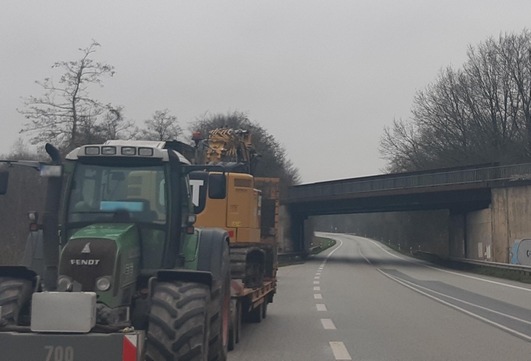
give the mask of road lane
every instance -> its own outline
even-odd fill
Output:
[[[335,360],[331,349],[326,338],[321,335],[324,331],[320,319],[325,317],[318,317],[313,288],[313,278],[318,264],[314,261],[304,264],[282,267],[279,273],[278,292],[272,304],[268,306],[268,316],[259,324],[243,324],[241,340],[234,351],[229,352],[229,360],[256,361],[268,361],[272,360],[281,361],[330,360]]]
[[[350,235],[331,235],[339,241],[335,248],[316,257],[304,264],[284,267],[279,270],[279,289],[274,303],[269,307],[268,318],[259,325],[245,325],[241,343],[229,356],[229,360],[335,360],[339,359],[368,360],[531,360],[531,286],[520,283],[440,269],[424,262],[401,255],[374,241]]]

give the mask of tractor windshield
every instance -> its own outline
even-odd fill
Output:
[[[79,230],[93,224],[112,223],[131,223],[137,226],[143,251],[141,261],[144,268],[153,269],[161,267],[168,234],[169,215],[168,217],[169,199],[168,183],[166,179],[168,175],[167,168],[162,164],[133,165],[122,161],[96,164],[78,162],[71,168],[73,172],[69,177],[66,207],[65,241]]]
[[[167,197],[164,168],[160,165],[154,166],[139,166],[98,165],[78,163],[75,169],[70,186],[70,196],[68,202],[68,223],[81,222],[136,222],[162,224],[166,223],[167,207]]]

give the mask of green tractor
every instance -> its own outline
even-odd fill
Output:
[[[11,361],[158,360],[226,360],[230,304],[230,282],[229,237],[223,229],[194,229],[195,220],[189,184],[189,163],[178,151],[175,142],[109,141],[99,145],[85,145],[70,152],[63,161],[54,147],[47,145],[46,149],[52,160],[51,164],[23,161],[1,161],[13,165],[32,166],[47,178],[46,202],[42,222],[29,234],[25,266],[0,266],[0,348],[4,358]],[[7,172],[0,174],[0,195],[7,191]]]

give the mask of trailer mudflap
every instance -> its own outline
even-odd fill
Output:
[[[0,332],[0,349],[2,354],[1,359],[12,361],[135,361],[142,361],[144,357],[144,341],[145,335],[144,331],[135,331],[126,333],[106,333],[70,334],[25,333],[9,332]]]

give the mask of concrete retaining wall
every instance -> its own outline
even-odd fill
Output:
[[[519,187],[501,188],[492,189],[492,218],[493,260],[497,262],[509,263],[509,250],[512,246],[515,240],[525,238],[531,238],[531,186],[517,186]]]

